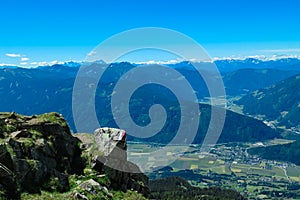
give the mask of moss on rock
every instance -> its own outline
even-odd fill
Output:
[[[48,113],[40,115],[29,116],[25,116],[14,113],[0,113],[0,149],[2,152],[1,156],[6,155],[6,158],[0,158],[0,191],[0,199],[28,199],[32,200],[43,199],[76,199],[80,198],[87,199],[145,199],[141,193],[134,191],[130,191],[128,182],[137,183],[130,186],[140,186],[137,188],[143,188],[144,196],[148,191],[145,182],[137,176],[113,169],[96,170],[92,168],[91,161],[95,154],[104,156],[102,152],[96,151],[95,140],[94,135],[86,135],[85,139],[72,136],[66,120],[59,113]],[[111,174],[119,175],[123,178],[117,181],[118,177]],[[2,170],[8,168],[7,172]],[[127,160],[121,161],[127,163]],[[107,173],[112,171],[114,173]]]

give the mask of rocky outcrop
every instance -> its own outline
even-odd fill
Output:
[[[72,136],[65,120],[58,113],[50,113],[31,117],[19,115],[15,113],[0,113],[0,135],[2,135],[0,150],[0,190],[4,190],[4,197],[14,199],[20,198],[20,192],[38,193],[42,190],[63,192],[69,190],[68,174],[74,174],[82,175],[85,163],[81,157],[80,140]]]
[[[142,173],[136,165],[127,161],[126,131],[122,130],[109,128],[96,129],[95,134],[78,134],[72,135],[66,122],[62,116],[56,113],[50,113],[34,116],[25,116],[14,113],[0,113],[0,199],[20,199],[23,192],[30,193],[40,193],[44,191],[67,194],[67,199],[114,199],[116,195],[124,194],[125,192],[137,196],[127,198],[143,199],[149,196],[150,192],[148,188],[148,177]],[[117,196],[116,199],[124,199],[123,197]],[[89,138],[87,141],[85,137]]]

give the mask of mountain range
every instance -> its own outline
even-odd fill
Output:
[[[257,115],[262,116],[265,120],[273,121],[280,126],[284,126],[286,128],[299,128],[300,120],[299,116],[300,110],[300,93],[297,88],[300,88],[300,73],[287,79],[281,81],[277,83],[263,89],[258,90],[252,93],[245,96],[236,102],[243,106],[244,113],[257,116]]]
[[[0,71],[0,93],[1,97],[0,111],[15,111],[27,115],[38,114],[55,111],[61,113],[67,120],[74,133],[76,129],[72,113],[72,94],[74,84],[80,64],[73,63],[71,64],[66,64],[28,69],[3,67]],[[242,98],[238,103],[244,106],[244,112],[251,114],[260,114],[254,111],[259,109],[251,109],[257,104],[245,100],[256,90],[264,88],[270,85],[281,84],[289,80],[289,77],[294,76],[291,80],[297,81],[295,74],[300,73],[299,60],[295,59],[286,59],[275,61],[264,61],[253,59],[247,59],[245,60],[232,60],[216,61],[215,63],[218,67],[222,76],[227,94],[231,96],[241,96],[247,94],[251,94]],[[133,119],[138,125],[146,125],[151,122],[147,112],[151,105],[158,103],[164,105],[168,115],[167,122],[174,122],[165,126],[162,130],[156,137],[148,138],[148,141],[155,142],[167,142],[173,137],[172,133],[176,132],[178,128],[178,121],[180,118],[180,111],[177,99],[166,88],[155,85],[148,85],[150,86],[140,88],[132,98],[130,106]],[[242,141],[257,141],[279,137],[279,133],[258,120],[239,114],[227,110],[225,127],[221,136],[219,142]],[[123,62],[109,64],[109,66],[101,78],[98,85],[102,85],[97,90],[95,98],[96,100],[96,113],[101,126],[117,126],[112,115],[110,103],[112,93],[116,84],[123,74],[140,65]],[[168,66],[182,74],[184,78],[188,80],[196,94],[200,103],[208,94],[208,90],[200,74],[192,67],[194,63],[188,62],[173,64]],[[203,104],[199,104],[201,115],[201,119],[198,132],[196,136],[195,143],[200,143],[207,129],[210,118],[210,106]],[[293,91],[297,85],[286,85],[281,87],[287,89],[286,94],[295,95],[298,93]],[[97,74],[85,74],[85,78],[92,81],[97,78]],[[289,112],[286,116],[297,119],[297,113]],[[102,63],[91,63],[96,67],[102,67],[107,64]],[[292,122],[287,117],[282,123]],[[272,97],[274,105],[276,105],[276,97]],[[297,106],[290,104],[289,105],[297,110]],[[294,99],[290,99],[291,102],[298,98],[296,95]],[[203,63],[198,63],[197,66],[201,67]],[[269,89],[262,89],[265,91],[273,89],[269,87]],[[292,120],[293,125],[298,122]],[[129,137],[129,139],[136,140],[136,138]],[[261,108],[267,109],[266,105]],[[281,102],[287,102],[286,99]]]

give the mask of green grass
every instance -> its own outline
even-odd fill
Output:
[[[296,168],[292,167],[288,167],[287,170],[287,174],[290,178],[291,179],[294,181],[300,182],[300,167],[297,166]]]
[[[32,135],[32,138],[35,139],[42,138],[43,134],[40,132],[32,128],[30,128],[29,131]]]
[[[255,174],[263,176],[274,176],[275,174],[275,173],[271,171],[258,168],[251,168],[249,172],[252,174]]]
[[[118,192],[113,192],[113,200],[145,200],[147,199],[140,194],[136,192],[132,191],[130,191],[130,190],[125,193],[117,191]]]
[[[231,174],[231,170],[230,170],[228,165],[219,165],[221,166],[216,166],[211,168],[212,171],[219,174]]]
[[[69,178],[70,186],[71,190],[68,192],[63,193],[53,192],[41,191],[41,194],[34,194],[22,193],[21,198],[23,200],[62,200],[60,199],[69,200],[74,200],[74,195],[75,191],[79,191],[78,185],[79,185],[86,180],[88,180],[92,178],[103,186],[109,186],[110,182],[109,178],[105,176],[101,177],[97,177],[97,175],[94,171],[90,170],[86,170],[85,172],[85,176],[84,177],[75,175],[71,175]],[[89,192],[80,190],[80,193],[85,195],[90,200],[97,200],[101,199],[106,200],[104,199],[111,200],[109,199],[116,200],[143,200],[147,199],[140,194],[134,191],[128,191],[125,193],[121,191],[109,191],[113,196],[112,198],[108,195],[106,191],[102,190],[101,191],[97,191],[96,194],[90,194]]]
[[[140,194],[134,191],[127,191],[126,193],[118,191],[113,191],[112,194],[113,194],[113,198],[111,198],[105,195],[104,192],[96,195],[89,194],[85,196],[87,196],[89,200],[98,200],[103,199],[103,200],[107,199],[118,200],[145,200],[147,199]],[[41,194],[34,194],[22,193],[21,198],[23,200],[63,200],[61,199],[68,200],[75,200],[75,199],[72,194],[72,192],[62,193],[54,193],[42,191]]]
[[[54,199],[58,200],[60,199],[69,200],[73,199],[69,191],[69,193],[53,193],[42,191],[41,194],[34,194],[22,193],[21,198],[23,200],[56,200]]]
[[[283,169],[277,167],[273,167],[272,170],[274,172],[274,176],[278,178],[286,178],[286,176]]]
[[[299,177],[300,175],[300,168],[299,167],[295,168],[293,167],[289,167],[288,166],[287,171],[288,176],[297,177]]]
[[[62,126],[67,126],[67,124],[65,120],[61,117],[60,116],[58,113],[52,112],[51,113],[47,113],[40,115],[38,115],[36,119],[37,119],[38,122],[50,122],[56,124],[58,124]]]
[[[17,130],[18,129],[14,126],[9,124],[4,124],[6,125],[2,125],[2,132],[7,133],[11,133]]]

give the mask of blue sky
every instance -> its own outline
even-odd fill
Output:
[[[1,27],[0,48],[0,63],[7,63],[28,65],[32,63],[72,60],[84,60],[86,55],[101,42],[113,35],[130,29],[144,27],[160,27],[172,29],[183,33],[194,39],[206,49],[211,56],[216,57],[265,54],[300,54],[300,2],[296,0],[280,0],[276,1],[256,0],[153,0],[86,0],[82,1],[76,0],[3,0],[0,4],[0,23]]]

